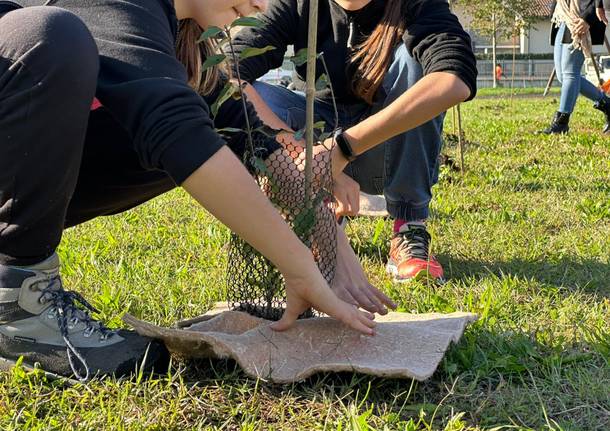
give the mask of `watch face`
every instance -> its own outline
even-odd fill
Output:
[[[335,139],[341,151],[348,161],[353,161],[356,157],[350,144],[348,140],[342,132],[336,135]]]

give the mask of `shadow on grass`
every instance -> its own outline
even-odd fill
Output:
[[[438,257],[445,268],[447,277],[451,280],[461,280],[491,273],[497,276],[510,276],[533,280],[541,284],[583,291],[610,299],[610,264],[590,259],[563,258],[556,261],[530,261],[522,259],[515,259],[504,261],[487,262],[451,257],[444,254]]]
[[[499,277],[509,276],[531,280],[544,285],[566,288],[572,291],[578,290],[610,299],[610,262],[606,263],[590,259],[564,258],[554,261],[534,261],[522,259],[515,259],[504,261],[480,261],[441,254],[436,256],[444,268],[446,276],[449,280],[458,281],[464,281],[469,278],[492,274]],[[352,243],[358,255],[369,259],[380,264],[385,264],[385,260],[389,250],[388,245],[383,242],[374,245],[370,240],[356,244]]]

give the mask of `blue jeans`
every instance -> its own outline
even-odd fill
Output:
[[[385,194],[388,213],[394,218],[410,221],[428,219],[432,187],[438,180],[438,158],[442,145],[443,114],[430,122],[395,137],[361,155],[346,168],[346,173],[356,180],[364,192],[371,194]],[[421,66],[409,55],[405,46],[401,44],[395,51],[393,60],[380,88],[376,103],[372,106],[365,104],[338,104],[339,127],[348,128],[389,105],[420,79],[423,75]],[[278,117],[294,130],[301,130],[305,125],[305,95],[282,87],[255,81],[254,87]],[[315,100],[315,121],[324,121],[331,129],[334,124],[334,111],[331,103]]]
[[[582,69],[585,59],[584,54],[582,50],[574,50],[570,44],[562,43],[563,38],[566,30],[566,24],[561,24],[555,40],[554,55],[555,68],[557,73],[557,78],[562,85],[559,112],[571,114],[574,110],[578,95],[581,94],[591,100],[596,102],[602,99],[603,95],[602,91],[585,78],[582,74]]]

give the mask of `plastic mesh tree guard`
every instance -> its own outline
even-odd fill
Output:
[[[334,277],[336,258],[336,223],[332,190],[332,175],[330,163],[330,151],[321,144],[314,147],[311,182],[306,179],[305,170],[305,148],[292,145],[285,146],[265,158],[261,156],[269,146],[269,139],[275,139],[263,133],[252,133],[253,145],[246,151],[244,162],[257,181],[263,191],[303,243],[310,249],[321,272],[330,285]],[[227,295],[230,308],[270,320],[279,320],[284,312],[286,300],[285,287],[282,275],[272,263],[237,235],[232,234],[230,242],[227,275]],[[315,314],[310,310],[300,317],[311,317]]]

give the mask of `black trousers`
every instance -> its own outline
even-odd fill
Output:
[[[98,54],[96,45],[89,31],[79,18],[69,12],[53,7],[32,7],[12,11],[0,16],[0,264],[26,265],[38,262],[51,255],[59,244],[64,228],[78,224],[98,216],[117,213],[133,207],[176,187],[165,172],[158,170],[145,170],[140,166],[137,155],[130,145],[130,138],[105,109],[90,110],[95,91],[98,72]]]

